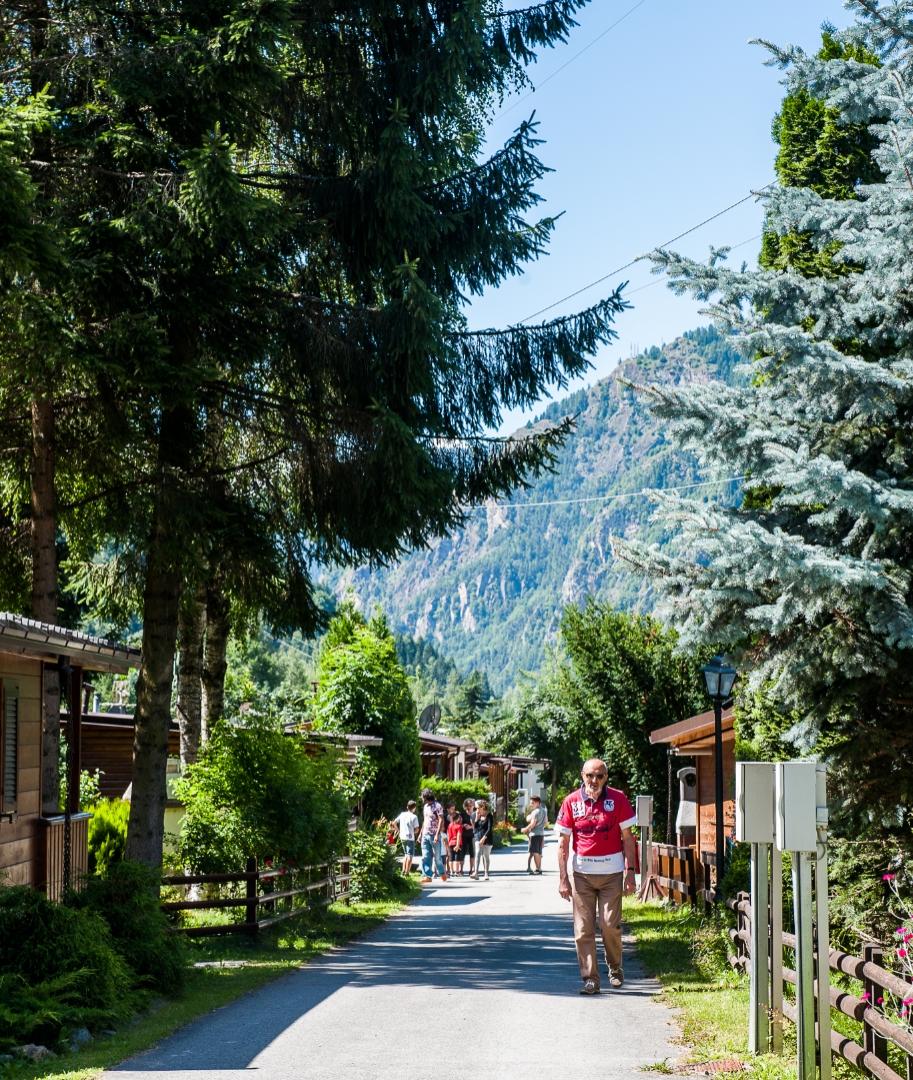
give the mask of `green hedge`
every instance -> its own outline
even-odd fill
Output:
[[[491,790],[486,781],[470,779],[462,780],[446,780],[435,777],[423,777],[422,788],[426,787],[434,792],[436,799],[445,807],[450,803],[455,803],[461,809],[466,798],[483,799],[489,802],[490,807],[494,809],[494,800]],[[420,796],[416,795],[416,800],[421,810]]]

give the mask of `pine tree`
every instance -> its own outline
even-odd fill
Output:
[[[865,126],[876,141],[871,153],[878,181],[857,185],[854,199],[832,198],[809,188],[777,187],[767,198],[767,227],[782,237],[804,235],[814,253],[828,252],[838,273],[809,275],[792,268],[730,269],[719,258],[706,265],[658,251],[654,261],[671,276],[673,289],[714,301],[711,311],[752,359],[746,385],[652,391],[659,414],[668,418],[681,444],[698,452],[708,474],[742,472],[747,494],[762,488],[766,497],[733,510],[664,498],[659,514],[680,526],[678,550],[670,555],[630,547],[627,554],[652,572],[685,642],[727,642],[740,654],[754,687],[766,686],[783,707],[799,710],[790,735],[793,746],[826,754],[853,782],[844,786],[856,827],[867,825],[908,836],[913,790],[913,731],[909,722],[913,688],[913,531],[910,527],[913,510],[913,369],[908,294],[913,262],[912,172],[913,98],[905,55],[913,41],[913,4],[857,0],[857,24],[834,37],[838,50],[861,49],[879,61],[807,56],[797,49],[771,49],[774,61],[787,68],[787,88],[823,99],[844,124]]]

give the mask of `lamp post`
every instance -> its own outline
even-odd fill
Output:
[[[714,753],[715,764],[716,862],[717,866],[715,896],[718,901],[720,897],[720,886],[724,861],[723,784],[722,719],[723,704],[730,696],[737,673],[736,669],[727,664],[722,655],[716,655],[702,668],[708,694],[713,703],[715,724]]]

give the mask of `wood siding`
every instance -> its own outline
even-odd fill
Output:
[[[133,747],[134,731],[132,717],[125,717],[121,723],[93,719],[92,712],[83,715],[81,729],[82,769],[89,772],[100,771],[100,789],[103,796],[109,798],[121,798],[129,785],[132,777]],[[180,751],[180,737],[176,727],[169,730],[168,743],[168,756],[177,757]],[[65,730],[65,717],[62,721],[62,730]]]
[[[39,860],[38,824],[41,804],[40,787],[41,723],[41,660],[0,652],[0,677],[8,692],[18,686],[19,707],[18,728],[17,795],[14,821],[0,818],[0,873],[5,883],[35,885]]]
[[[697,851],[716,852],[715,768],[713,755],[696,757],[697,779]],[[734,837],[735,819],[734,791],[735,786],[734,733],[730,730],[723,733],[723,753],[724,837]]]

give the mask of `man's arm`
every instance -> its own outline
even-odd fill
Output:
[[[624,876],[624,892],[629,895],[634,893],[636,886],[634,871],[636,864],[636,843],[630,827],[622,829],[622,838],[626,870]]]
[[[567,900],[571,900],[571,888],[568,873],[568,862],[570,843],[570,838],[566,833],[559,834],[558,847],[559,896]]]

